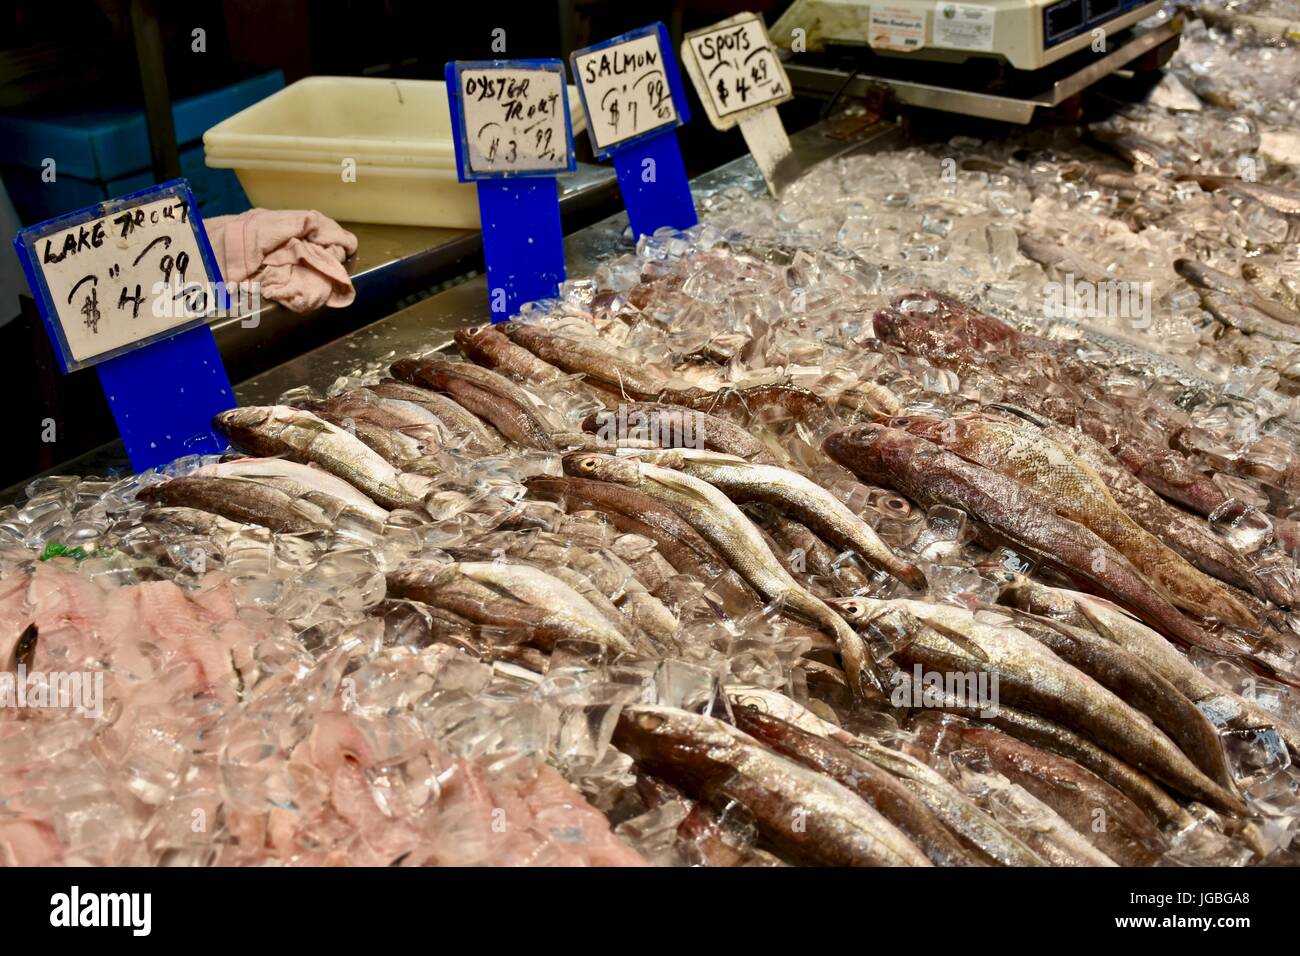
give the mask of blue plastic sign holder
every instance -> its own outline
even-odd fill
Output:
[[[161,184],[20,230],[14,243],[63,374],[94,365],[133,468],[140,472],[188,454],[220,453],[228,443],[211,428],[214,415],[237,404],[214,338],[204,319],[209,307],[227,308],[222,277],[187,180]]]
[[[698,219],[675,129],[691,119],[685,88],[665,25],[659,21],[572,53],[570,62],[588,120],[588,134],[596,159],[612,158],[633,236],[650,235],[663,226],[684,230],[696,224]]]
[[[563,61],[550,60],[455,61],[446,64],[445,73],[459,180],[477,185],[492,322],[508,321],[526,302],[555,297],[566,276],[557,175],[577,170]],[[550,97],[539,96],[539,88],[549,80]],[[558,75],[558,98],[554,98],[554,79]]]

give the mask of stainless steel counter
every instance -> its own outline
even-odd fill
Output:
[[[400,356],[447,345],[456,329],[483,323],[488,318],[486,277],[480,275],[248,380],[235,388],[241,404],[267,404],[288,389],[306,384],[320,389],[362,363],[375,361],[391,353]],[[633,250],[635,246],[624,211],[565,237],[567,271],[572,279],[590,274],[601,261]],[[902,143],[902,128],[892,125],[872,127],[847,140],[831,135],[826,125],[819,124],[790,137],[798,160],[803,169],[832,157],[860,150],[882,149]],[[736,186],[757,194],[766,188],[755,162],[747,155],[691,181],[696,201]]]
[[[344,222],[344,226],[358,237],[357,253],[346,264],[357,294],[355,303],[344,310],[324,309],[300,315],[271,302],[253,313],[221,319],[211,325],[232,380],[239,381],[312,348],[372,322],[414,296],[428,295],[431,289],[476,267],[481,253],[481,233],[470,230]],[[567,228],[577,229],[618,204],[617,181],[612,167],[582,163],[573,175],[560,178],[561,214]]]
[[[318,331],[328,322],[338,330],[331,340],[265,371],[244,378],[234,389],[241,404],[267,404],[292,387],[307,385],[322,389],[348,371],[391,354],[399,356],[448,344],[455,329],[484,322],[488,316],[486,278],[478,275],[359,328],[336,315],[297,316],[272,306],[249,318],[226,320],[213,329],[230,368],[270,349],[279,348],[299,330],[314,323]],[[353,225],[360,241],[358,255],[349,265],[360,298],[407,283],[432,285],[447,278],[446,266],[473,260],[480,248],[479,233],[390,226]],[[893,125],[872,126],[847,134],[843,125],[819,124],[791,136],[796,158],[803,169],[840,154],[898,146],[903,139],[901,128]],[[625,213],[621,212],[567,235],[565,242],[567,269],[571,279],[586,276],[603,260],[635,249]],[[747,155],[693,180],[692,189],[697,201],[732,187],[758,193],[766,188],[755,162]],[[130,472],[123,446],[115,441],[54,468],[46,474],[122,474]],[[562,210],[574,214],[599,202],[602,191],[617,187],[609,167],[587,167],[562,196]],[[0,492],[0,504],[21,497],[30,478]]]

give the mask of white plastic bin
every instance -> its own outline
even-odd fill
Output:
[[[341,221],[467,228],[479,227],[476,189],[457,181],[445,84],[439,81],[319,76],[301,80],[209,129],[204,136],[205,160],[209,167],[233,169],[253,205],[269,208],[313,208]],[[585,128],[585,119],[575,87],[568,88],[575,135]],[[345,161],[355,166],[355,182],[344,181]]]

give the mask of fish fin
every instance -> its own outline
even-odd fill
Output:
[[[689,496],[696,500],[708,502],[707,496],[695,487],[689,480],[685,480],[687,476],[677,474],[670,469],[662,469],[660,474],[644,475],[647,479],[678,493]]]
[[[1104,600],[1095,598],[1090,595],[1081,595],[1075,601],[1076,605],[1084,616],[1099,634],[1112,642],[1119,643],[1111,630],[1105,625],[1100,616],[1089,606],[1091,602]],[[1105,601],[1110,607],[1139,624],[1143,623],[1140,619],[1130,613],[1126,610],[1111,602]]]
[[[982,663],[989,663],[989,657],[980,647],[958,631],[946,625],[929,620],[923,620],[923,623],[959,647],[965,652]]]

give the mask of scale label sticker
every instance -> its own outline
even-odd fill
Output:
[[[652,26],[647,33],[610,45],[576,52],[573,57],[574,73],[583,95],[592,143],[597,151],[603,151],[651,131],[675,125],[680,121],[674,102],[658,28]]]
[[[868,41],[873,48],[906,51],[921,49],[925,44],[925,14],[901,7],[879,7],[872,5],[870,12],[870,19]]]
[[[939,1],[935,6],[933,22],[933,45],[937,47],[988,52],[993,52],[996,8],[985,6]]]
[[[749,12],[687,35],[682,46],[688,71],[713,125],[720,130],[730,128],[746,117],[792,99],[791,85],[770,41],[762,17]]]
[[[21,230],[14,241],[66,372],[89,365],[199,323],[219,306],[220,276],[194,208],[192,193],[183,181],[176,181]]]
[[[575,164],[563,63],[557,60],[528,65],[518,62],[469,62],[456,64],[466,172],[470,176],[500,176],[513,174],[550,175],[572,171]]]

